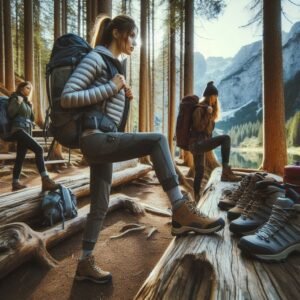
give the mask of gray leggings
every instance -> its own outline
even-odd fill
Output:
[[[90,164],[90,181],[91,201],[90,212],[88,216],[83,237],[83,250],[92,250],[96,242],[104,220],[108,207],[112,176],[112,163],[150,155],[152,160],[154,169],[159,180],[164,190],[167,191],[178,186],[178,180],[172,159],[170,153],[167,141],[164,135],[157,133],[98,133],[86,136],[81,139],[81,149],[84,156]]]

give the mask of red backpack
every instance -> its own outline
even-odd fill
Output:
[[[181,101],[179,108],[179,112],[177,117],[176,130],[176,140],[177,146],[184,150],[188,150],[189,140],[191,127],[192,125],[192,118],[193,112],[195,108],[199,101],[199,97],[195,95],[188,95],[190,96],[185,96]]]

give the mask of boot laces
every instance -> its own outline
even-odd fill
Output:
[[[266,198],[267,198],[266,195],[263,190],[255,190],[252,195],[251,200],[242,213],[242,214],[243,219],[249,218],[251,219],[253,214],[254,214],[263,203]]]
[[[204,218],[207,218],[208,216],[200,211],[201,210],[198,210],[194,202],[195,201],[187,201],[186,203],[189,210],[194,214]]]
[[[273,205],[272,213],[269,219],[262,228],[258,230],[256,234],[260,239],[265,240],[268,242],[271,237],[288,223],[288,219],[292,216],[294,216],[296,212],[294,208],[283,208],[277,205]]]
[[[103,272],[102,271],[102,269],[95,264],[95,262],[94,257],[90,256],[88,259],[89,263],[93,270],[99,273]]]
[[[238,187],[233,193],[228,196],[229,200],[231,200],[235,202],[237,202],[239,198],[240,198],[247,187],[250,181],[250,177],[249,176],[245,176],[247,177],[244,177],[238,186]]]

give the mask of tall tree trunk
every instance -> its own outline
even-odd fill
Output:
[[[4,32],[5,54],[5,74],[6,78],[5,83],[6,88],[12,93],[15,89],[15,81],[14,66],[13,45],[12,40],[11,19],[11,2],[6,0],[3,3],[4,28]]]
[[[194,94],[194,80],[193,76],[194,72],[194,37],[193,39],[194,31],[194,0],[185,0],[185,31],[184,54],[184,95]],[[184,161],[187,166],[192,167],[193,165],[193,158],[190,152],[184,151]]]
[[[169,115],[168,122],[168,139],[170,151],[173,157],[174,155],[174,142],[173,140],[175,132],[175,124],[176,102],[176,53],[175,40],[176,36],[175,23],[175,0],[169,0],[169,9],[170,13],[169,28],[169,45],[170,49],[169,64],[169,110],[168,117]]]
[[[92,40],[91,39],[90,33],[91,31],[93,21],[92,18],[93,14],[92,13],[93,4],[92,6],[92,0],[86,0],[86,36],[88,41]]]
[[[34,49],[35,54],[34,57],[35,57],[34,64],[36,66],[35,71],[36,74],[34,78],[35,78],[35,91],[34,95],[35,95],[34,99],[35,107],[34,105],[35,111],[35,120],[38,125],[42,128],[44,121],[43,107],[42,103],[43,99],[41,98],[41,94],[42,84],[40,79],[41,77],[41,52],[39,40],[41,39],[40,17],[41,13],[40,14],[41,9],[39,0],[37,1],[35,6],[34,15],[35,16],[34,23],[35,40],[34,41],[35,46]]]
[[[128,0],[122,0],[122,5],[121,10],[122,14],[126,14],[127,12],[126,1]]]
[[[82,7],[81,0],[77,0],[77,24],[78,22],[77,27],[77,32],[80,37],[81,35],[81,15]]]
[[[3,1],[5,0],[0,0],[0,83],[2,83],[5,87],[5,55],[4,36],[4,26],[3,17],[4,19],[3,12]]]
[[[141,1],[141,21],[140,32],[141,36],[140,59],[140,77],[139,84],[140,82],[139,95],[139,131],[144,133],[147,129],[147,109],[146,111],[147,103],[147,80],[148,82],[147,74],[148,76],[147,67],[147,5],[148,5],[147,1]]]
[[[112,0],[98,0],[98,5],[97,10],[98,14],[105,14],[111,17],[112,17]]]
[[[164,40],[163,43],[163,51],[162,72],[162,108],[162,133],[165,134],[165,100],[166,78],[166,65],[165,61],[166,55],[166,49],[165,51],[166,46]]]
[[[180,99],[182,99],[184,95],[184,0],[181,0],[180,6],[181,4],[180,17],[180,56],[179,61],[180,65],[179,70],[180,68],[180,80],[179,87],[180,85],[179,91],[180,95]]]
[[[152,42],[151,49],[152,49],[151,56],[151,63],[152,67],[151,72],[152,70],[151,77],[151,100],[152,104],[151,109],[151,131],[154,131],[155,121],[155,106],[156,102],[155,91],[155,51],[154,43],[155,27],[155,18],[154,12],[155,12],[154,8],[155,4],[155,0],[152,0],[151,12],[152,22],[151,21],[152,26],[151,35]]]
[[[151,1],[148,2],[147,13],[147,43],[148,41],[147,62],[148,79],[147,83],[148,85],[147,89],[148,93],[147,108],[147,131],[153,131],[153,117],[152,113],[153,109],[153,101],[151,85],[152,85],[152,80],[151,75],[152,77],[151,68],[151,47],[150,49],[151,41],[151,26],[150,22],[151,18],[150,13],[150,7]]]
[[[68,7],[67,9],[68,5],[67,0],[62,0],[62,19],[61,17],[62,21],[62,34],[66,34],[68,30],[67,25],[67,20],[68,16],[67,11],[68,13]]]
[[[263,3],[263,86],[263,132],[264,140],[263,169],[269,172],[282,175],[285,166],[287,162],[287,154],[285,130],[285,115],[282,67],[282,51],[281,28],[281,0],[264,0]]]
[[[18,10],[19,6],[18,0],[16,0],[15,5],[15,17],[16,15],[15,22],[15,28],[16,36],[15,40],[16,46],[15,52],[16,58],[16,73],[19,74],[20,74],[20,55],[19,39],[20,41],[19,32],[19,14]]]
[[[31,81],[34,87],[34,50],[33,29],[33,4],[32,0],[24,0],[24,35],[25,33],[24,42],[24,52],[25,50],[24,59],[24,66],[25,80]]]
[[[54,0],[54,40],[56,40],[61,34],[61,0]]]

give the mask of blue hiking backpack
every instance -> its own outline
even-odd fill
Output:
[[[76,197],[68,187],[67,189],[64,185],[60,185],[59,189],[52,191],[46,192],[43,197],[41,207],[43,212],[44,222],[45,225],[52,226],[56,223],[62,221],[62,227],[64,230],[64,223],[66,219],[74,218],[78,215],[77,208],[77,204]]]
[[[8,115],[7,108],[8,110],[8,104],[9,98],[5,96],[0,96],[0,138],[5,141],[9,141],[10,136],[11,124],[11,120]]]

